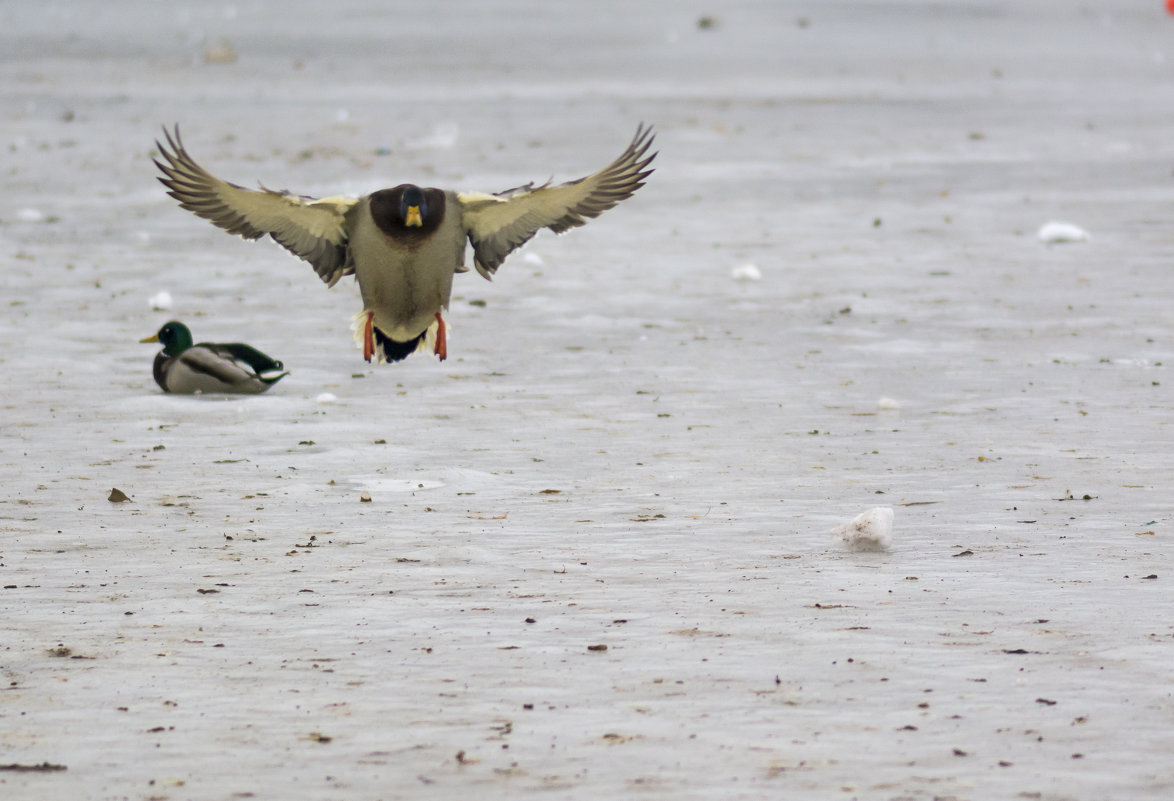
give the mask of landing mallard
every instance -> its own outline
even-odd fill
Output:
[[[467,193],[403,184],[355,199],[336,196],[316,200],[266,189],[250,190],[216,178],[201,167],[185,150],[178,130],[164,131],[167,145],[156,142],[164,161],[154,161],[163,175],[159,179],[181,206],[227,231],[251,240],[267,235],[310,264],[329,287],[351,273],[358,281],[365,309],[355,316],[355,336],[367,361],[397,361],[420,349],[430,348],[443,361],[447,354],[444,312],[449,304],[453,274],[464,271],[465,241],[472,245],[474,267],[489,280],[508,254],[546,227],[558,234],[586,223],[630,196],[643,185],[655,154],[647,155],[654,138],[651,128],[640,125],[629,147],[607,167],[584,178],[557,185],[529,185],[495,194]]]
[[[162,326],[155,335],[139,340],[145,343],[161,342],[164,347],[156,356],[153,366],[153,375],[156,382],[165,392],[188,394],[208,393],[253,394],[263,393],[288,373],[283,371],[276,375],[261,375],[283,370],[283,364],[247,344],[239,343],[193,343],[191,332],[183,323],[172,321]]]

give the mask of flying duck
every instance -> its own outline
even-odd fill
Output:
[[[251,190],[216,178],[197,163],[184,148],[177,125],[173,131],[164,130],[166,145],[155,141],[163,160],[155,160],[162,182],[181,206],[232,234],[253,240],[267,235],[310,264],[329,288],[352,273],[359,283],[364,309],[355,316],[354,333],[367,361],[399,361],[418,350],[430,349],[443,361],[447,355],[445,311],[449,305],[453,274],[464,271],[465,242],[472,245],[474,268],[489,280],[510,252],[530,240],[541,227],[561,233],[605,212],[643,186],[656,153],[647,154],[655,135],[641,123],[626,150],[608,166],[591,175],[562,184],[527,185],[495,194],[464,193],[404,183],[356,199],[338,196],[316,199],[265,189]]]
[[[242,343],[200,343],[194,345],[190,330],[183,323],[172,321],[162,326],[155,335],[139,340],[144,343],[160,342],[164,348],[156,355],[153,366],[153,375],[156,382],[165,392],[187,394],[210,393],[250,394],[263,393],[288,373],[266,376],[260,374],[284,370],[283,364],[250,346]]]

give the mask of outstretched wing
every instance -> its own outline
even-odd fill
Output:
[[[559,233],[584,224],[633,194],[653,170],[648,167],[657,154],[646,155],[654,139],[652,129],[641,124],[628,148],[612,163],[598,172],[577,180],[554,186],[548,184],[535,188],[533,184],[494,195],[469,193],[457,195],[462,207],[465,230],[474,249],[474,262],[478,271],[488,280],[510,252],[526,242],[540,229],[545,227]]]
[[[164,161],[154,160],[162,174],[159,179],[181,206],[227,231],[249,239],[257,239],[267,234],[291,252],[310,263],[321,278],[332,286],[344,275],[353,273],[353,267],[347,264],[347,243],[346,214],[358,201],[354,199],[333,197],[320,200],[296,197],[266,189],[250,190],[214,177],[192,159],[185,149],[176,125],[174,133],[164,130],[168,147],[155,141]]]

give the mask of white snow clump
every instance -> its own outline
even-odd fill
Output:
[[[1090,236],[1087,231],[1073,224],[1062,222],[1048,222],[1039,229],[1037,236],[1044,243],[1051,244],[1089,241]]]
[[[831,534],[841,540],[849,549],[859,551],[879,551],[888,550],[891,544],[894,514],[892,507],[874,507],[858,515],[850,521],[832,529]]]
[[[760,269],[754,264],[745,264],[731,269],[731,277],[737,281],[758,281],[762,279],[762,274]]]

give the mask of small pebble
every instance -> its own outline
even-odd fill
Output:
[[[206,46],[203,52],[203,58],[205,63],[214,64],[224,64],[236,62],[238,57],[235,49],[231,42],[225,39],[219,39]]]

